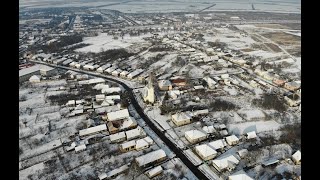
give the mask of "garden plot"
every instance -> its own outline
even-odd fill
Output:
[[[134,44],[137,44],[147,42],[142,38],[147,37],[151,37],[152,34],[144,34],[140,36],[133,36],[125,35],[122,40],[122,36],[117,39],[113,39],[113,36],[106,33],[102,33],[97,36],[93,37],[85,37],[82,43],[89,44],[91,45],[81,48],[77,49],[74,51],[81,52],[85,52],[83,53],[91,52],[96,53],[101,52],[101,50],[105,51],[111,49],[115,49],[126,48]]]

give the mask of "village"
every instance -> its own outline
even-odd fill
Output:
[[[299,17],[277,14],[268,22],[250,19],[244,12],[188,13],[154,15],[126,14],[117,11],[103,10],[95,10],[89,14],[82,12],[57,14],[49,23],[41,21],[41,13],[34,13],[39,24],[22,22],[20,30],[19,99],[19,175],[21,179],[188,179],[301,179],[301,68],[299,24]],[[31,28],[43,30],[30,32]],[[32,17],[31,13],[23,16]]]

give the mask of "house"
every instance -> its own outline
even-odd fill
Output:
[[[214,81],[214,80],[207,76],[208,77],[204,77],[203,80],[206,81],[207,85],[209,89],[214,89],[217,83],[217,82]]]
[[[193,111],[193,116],[201,116],[209,114],[209,110],[207,109],[202,109],[204,110],[199,110]]]
[[[43,76],[51,76],[56,74],[57,73],[57,69],[53,68],[54,67],[44,66],[40,66],[40,74]]]
[[[110,74],[115,70],[117,69],[117,67],[113,66],[111,67],[110,67],[104,70],[105,73]]]
[[[126,136],[125,132],[119,132],[121,133],[112,134],[109,136],[110,138],[111,143],[117,143],[122,142],[126,140]]]
[[[277,159],[272,158],[274,159],[270,159],[266,161],[265,160],[262,164],[262,167],[273,166],[274,165],[278,165],[276,164],[280,161]]]
[[[248,152],[248,150],[246,149],[242,149],[238,151],[237,150],[237,154],[238,154],[240,158],[243,158],[247,156]]]
[[[135,147],[137,151],[147,148],[155,142],[151,139],[151,138],[147,136],[148,137],[146,137],[142,139],[136,140],[136,145]]]
[[[294,163],[298,165],[299,164],[301,164],[301,153],[299,149],[298,151],[297,151],[292,155],[292,159],[294,162]]]
[[[250,131],[252,132],[248,132],[246,135],[246,137],[249,141],[249,139],[256,139],[257,137],[257,136],[255,131]]]
[[[147,176],[150,178],[152,178],[162,173],[163,171],[163,169],[161,165],[157,166],[156,167],[152,169],[147,172]]]
[[[188,115],[184,112],[179,112],[181,113],[177,113],[171,116],[172,118],[173,123],[177,126],[180,126],[185,125],[191,123],[191,116]]]
[[[227,143],[231,146],[234,145],[238,144],[239,143],[239,139],[234,135],[230,135],[232,136],[229,136],[225,138]]]
[[[126,164],[127,165],[124,165],[111,171],[107,173],[106,174],[106,178],[108,179],[112,179],[128,170],[129,168],[130,167]]]
[[[120,73],[120,77],[124,78],[130,73],[127,71],[123,71]]]
[[[228,79],[229,78],[229,74],[222,74],[221,77],[221,79]]]
[[[116,93],[120,93],[122,91],[120,87],[111,87],[109,88],[105,88],[101,89],[101,93],[108,94]]]
[[[128,79],[132,79],[139,75],[140,74],[145,70],[142,69],[138,69],[128,74],[127,77]]]
[[[167,91],[172,90],[172,85],[170,81],[168,80],[160,80],[158,83],[159,89],[163,91]]]
[[[136,158],[135,157],[135,161],[139,167],[147,167],[153,164],[154,163],[160,162],[166,159],[167,156],[166,155],[165,151],[161,149],[154,151],[151,152]]]
[[[224,171],[225,170],[231,171],[235,168],[238,163],[239,165],[239,160],[233,155],[231,154],[229,154],[225,156],[220,156],[214,160],[212,160],[212,163],[215,168],[216,169],[220,172]]]
[[[107,130],[106,124],[101,124],[103,125],[100,125],[93,127],[85,129],[79,131],[79,136],[83,136],[92,135],[100,132],[103,131]]]
[[[300,102],[300,100],[293,100],[286,96],[284,96],[284,99],[287,104],[291,107],[294,107],[299,106]]]
[[[275,78],[274,78],[272,82],[278,86],[281,87],[285,84],[286,81],[281,79]]]
[[[201,144],[203,145],[199,145],[195,147],[195,150],[198,155],[204,160],[206,161],[209,160],[213,159],[217,154],[217,152],[211,147],[206,144]]]
[[[116,112],[111,112],[107,113],[107,115],[108,121],[112,121],[124,119],[129,117],[129,114],[128,109],[122,109],[124,110],[114,111]]]
[[[96,102],[101,102],[105,100],[105,95],[104,94],[100,94],[95,96]]]
[[[219,134],[222,136],[226,136],[230,134],[228,132],[225,128],[224,130],[219,131]]]
[[[175,76],[175,77],[170,78],[171,83],[175,86],[185,86],[186,84],[186,79],[183,77],[179,76]]]
[[[297,82],[291,81],[293,82],[289,82],[285,83],[284,88],[289,89],[287,90],[293,91],[297,90],[301,87],[300,86]]]
[[[39,83],[41,78],[40,76],[34,75],[30,77],[29,80],[30,83]]]
[[[136,145],[136,141],[134,140],[126,142],[125,142],[119,145],[119,148],[121,152],[127,152],[135,149]]]
[[[199,90],[204,90],[205,89],[203,85],[198,85],[193,87],[195,91],[196,89],[196,91]]]
[[[239,171],[238,171],[229,176],[228,175],[228,180],[254,180],[254,179],[250,177],[250,176],[245,173],[245,171],[241,170]]]
[[[249,80],[249,85],[253,87],[253,88],[257,88],[259,85],[255,80],[251,80],[250,82]]]
[[[126,134],[127,140],[131,140],[139,137],[143,137],[147,135],[146,134],[144,130],[139,126],[137,128],[130,130],[126,131],[125,134]]]
[[[100,73],[103,73],[105,69],[109,68],[111,65],[112,64],[106,64],[98,68],[97,69],[96,71]]]
[[[121,69],[117,69],[113,71],[110,73],[114,76],[119,76],[119,74],[123,71]]]
[[[75,152],[78,153],[84,151],[86,149],[86,145],[84,144],[80,145],[75,147]]]
[[[179,90],[171,90],[167,92],[170,98],[175,99],[179,98],[177,97],[180,96],[180,94],[181,94]]]
[[[211,134],[217,131],[215,129],[213,126],[213,125],[209,126],[206,126],[202,127],[202,130],[208,134]]]
[[[208,136],[204,133],[198,130],[189,130],[191,131],[186,131],[185,133],[185,137],[189,142],[193,144],[194,143],[195,143],[205,140],[207,137]]]
[[[24,81],[29,80],[30,77],[34,75],[40,75],[40,70],[39,65],[32,65],[34,66],[30,66],[30,67],[19,70],[19,83],[23,82]]]

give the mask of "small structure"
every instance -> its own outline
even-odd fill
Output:
[[[221,172],[226,169],[229,171],[233,170],[239,162],[239,161],[234,155],[230,154],[229,155],[221,157],[221,156],[217,158],[214,160],[212,160],[213,166],[220,172]]]
[[[86,145],[85,144],[81,144],[83,145],[77,146],[75,147],[75,151],[76,153],[84,151],[86,149]]]
[[[237,154],[238,154],[240,158],[244,158],[248,153],[248,150],[246,149],[242,149],[238,151],[237,150]]]
[[[209,126],[206,126],[202,127],[202,130],[206,132],[207,134],[211,134],[217,131],[215,129],[213,126],[213,125]]]
[[[153,104],[155,101],[155,93],[153,85],[153,78],[152,74],[150,74],[148,80],[148,84],[143,90],[143,96],[144,102],[147,102]]]
[[[257,137],[257,136],[255,131],[250,131],[252,132],[248,132],[246,135],[246,137],[249,141],[249,139],[256,139]]]
[[[160,80],[158,83],[159,89],[163,91],[167,91],[172,90],[172,85],[170,81],[168,80]]]
[[[195,150],[200,157],[204,160],[206,160],[206,161],[214,158],[217,154],[217,152],[211,147],[206,144],[201,144],[203,145],[199,145],[195,147]]]
[[[247,175],[245,171],[241,170],[239,171],[238,171],[233,174],[229,176],[228,175],[228,180],[254,180],[254,179]]]
[[[154,163],[160,162],[166,159],[167,156],[166,155],[165,151],[161,149],[154,151],[146,154],[139,157],[135,158],[135,161],[139,167],[147,167]]]
[[[30,83],[39,83],[41,78],[39,77],[41,76],[34,75],[30,77],[29,80]]]
[[[262,163],[262,166],[265,167],[275,165],[280,161],[277,159],[270,159]]]
[[[293,91],[297,90],[301,87],[300,86],[297,82],[293,81],[291,82],[289,82],[285,83],[284,88],[289,89],[287,90]]]
[[[239,141],[238,137],[234,136],[236,135],[233,135],[226,137],[226,141],[230,146],[235,145],[239,143]]]
[[[223,150],[227,145],[226,141],[223,139],[218,139],[220,140],[216,140],[212,142],[208,143],[209,146],[216,150]]]
[[[209,89],[214,89],[216,84],[218,83],[214,81],[214,80],[207,76],[208,77],[204,77],[203,80],[206,81],[207,85]]]
[[[100,95],[96,95],[96,97],[95,97],[97,102],[101,102],[105,100],[105,95],[103,94],[98,94]]]
[[[181,94],[179,90],[171,90],[167,92],[170,98],[175,99],[177,99],[180,94]]]
[[[147,176],[150,178],[152,178],[162,173],[163,171],[163,169],[161,165],[158,166],[152,169],[147,172]]]
[[[172,116],[172,120],[175,125],[180,126],[185,125],[191,123],[191,116],[190,116],[184,112],[179,112],[181,113],[177,113],[173,115]]]
[[[292,159],[295,163],[295,164],[299,165],[297,164],[301,164],[301,153],[299,149],[298,151],[297,151],[292,155]]]
[[[126,136],[125,132],[118,132],[120,133],[112,134],[109,136],[110,138],[111,143],[115,143],[122,142],[126,140]]]
[[[139,126],[136,128],[125,132],[127,139],[128,140],[130,140],[141,137],[146,136],[146,134],[144,130]]]
[[[106,174],[107,176],[106,178],[110,179],[114,178],[120,174],[123,173],[129,169],[129,167],[126,163],[126,165],[124,165],[118,168],[111,171]]]
[[[106,124],[102,124],[102,125],[97,126],[85,129],[79,131],[79,135],[82,136],[92,135],[100,132],[103,131],[107,130]]]
[[[148,137],[146,137],[142,139],[136,140],[136,145],[135,147],[137,151],[147,148],[154,143],[152,139],[151,138],[147,136]]]
[[[199,110],[193,111],[193,116],[198,116],[205,115],[209,114],[209,110],[207,109],[202,109],[204,110]]]
[[[204,133],[198,130],[189,130],[191,131],[186,131],[185,133],[185,137],[189,142],[193,144],[194,143],[195,143],[205,140],[207,137],[208,136]]]

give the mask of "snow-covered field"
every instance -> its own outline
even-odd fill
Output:
[[[122,40],[121,36],[117,39],[113,39],[113,36],[106,33],[102,33],[97,36],[93,37],[85,37],[83,41],[83,43],[89,44],[91,45],[81,48],[77,49],[74,51],[81,52],[95,52],[93,53],[101,52],[102,48],[105,52],[105,50],[113,49],[126,48],[134,44],[137,44],[147,42],[141,38],[152,36],[150,35],[152,34],[146,34],[139,36],[133,36],[125,35]]]
[[[273,120],[269,120],[271,121],[264,121],[246,122],[242,123],[232,124],[227,125],[228,128],[230,132],[232,132],[236,135],[241,135],[248,132],[252,131],[256,131],[258,133],[260,132],[271,131],[279,129],[281,126],[282,125]]]

